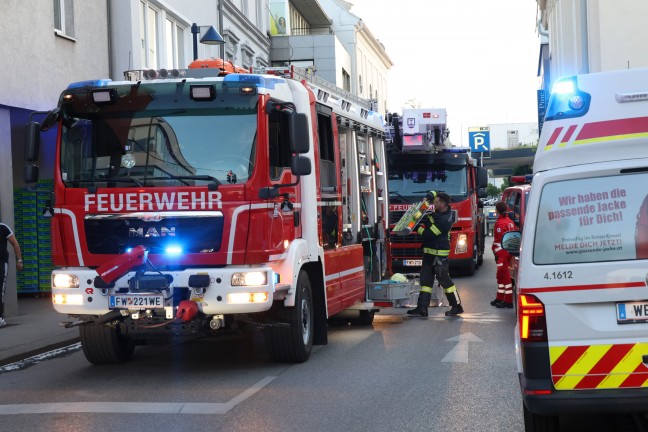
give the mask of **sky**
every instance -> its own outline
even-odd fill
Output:
[[[347,0],[353,4],[351,12],[361,18],[372,34],[385,46],[386,52],[394,64],[387,75],[388,97],[387,106],[389,111],[400,113],[408,100],[416,99],[421,108],[446,108],[451,141],[454,145],[468,147],[468,127],[488,126],[492,124],[537,122],[536,90],[540,87],[537,75],[540,41],[536,28],[536,0]]]

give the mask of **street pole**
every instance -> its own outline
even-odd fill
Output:
[[[223,0],[219,0],[218,3],[219,25],[219,30],[222,36],[223,32],[223,10],[222,3],[223,5]],[[225,53],[224,51],[225,47],[223,43],[220,48],[220,57],[223,62],[225,61]]]

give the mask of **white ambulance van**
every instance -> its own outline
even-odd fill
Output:
[[[502,246],[520,258],[517,279],[517,324],[515,334],[518,373],[524,402],[525,431],[558,431],[558,415],[564,414],[611,413],[635,413],[648,412],[648,69],[631,69],[570,77],[557,81],[553,87],[534,163],[533,192],[529,198],[524,232],[506,233]]]

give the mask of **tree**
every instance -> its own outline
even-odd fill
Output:
[[[489,183],[487,186],[487,195],[490,197],[494,197],[499,195],[501,190],[494,185]]]

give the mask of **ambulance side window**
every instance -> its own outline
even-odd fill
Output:
[[[290,160],[292,155],[288,145],[287,135],[288,131],[287,122],[287,115],[278,110],[272,112],[269,116],[268,130],[269,138],[269,154],[270,174],[271,180],[279,180],[284,170],[290,170]]]

